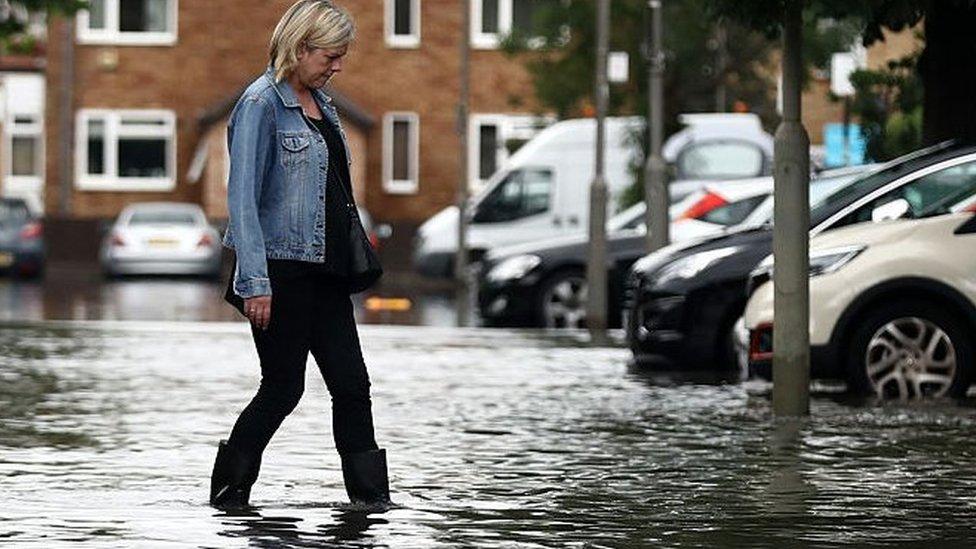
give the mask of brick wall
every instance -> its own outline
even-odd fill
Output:
[[[384,42],[382,1],[345,3],[358,25],[358,36],[343,70],[334,80],[335,87],[380,121],[359,143],[351,143],[355,153],[354,170],[361,170],[365,183],[362,195],[366,206],[378,220],[415,224],[453,201],[458,178],[458,141],[455,131],[461,10],[456,0],[422,0],[421,46],[416,49],[389,49]],[[112,192],[71,190],[71,218],[114,217],[126,203],[149,200],[172,200],[204,202],[204,186],[189,184],[185,175],[202,134],[195,121],[203,109],[227,98],[265,68],[267,41],[276,22],[291,1],[243,0],[180,0],[178,18],[178,40],[175,46],[119,46],[75,45],[74,108],[164,108],[176,111],[177,183],[173,192]],[[529,79],[519,62],[493,50],[472,52],[472,112],[529,113],[535,108]],[[382,190],[382,117],[387,111],[415,111],[420,117],[419,193],[412,195],[391,195]],[[61,80],[61,45],[66,21],[56,18],[50,23],[48,57],[46,206],[49,212],[56,212],[60,193],[59,100],[65,87]],[[113,68],[99,60],[117,58]],[[512,97],[522,98],[520,106],[513,106]]]

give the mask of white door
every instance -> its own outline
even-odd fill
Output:
[[[556,202],[555,169],[543,166],[522,166],[511,171],[473,210],[470,227],[471,250],[484,250],[500,246],[537,240],[560,234],[553,222]]]

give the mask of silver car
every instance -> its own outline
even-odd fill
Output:
[[[221,262],[221,243],[218,231],[209,224],[201,207],[195,204],[167,202],[147,202],[128,206],[122,211],[103,241],[100,252],[100,261],[104,272],[107,276],[130,275],[199,275],[211,277],[219,277]]]

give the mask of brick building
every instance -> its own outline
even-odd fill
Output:
[[[75,221],[114,217],[125,204],[139,201],[172,200],[202,203],[213,218],[225,217],[226,153],[226,118],[243,87],[265,69],[267,43],[274,25],[292,0],[92,0],[90,11],[80,13],[74,20],[52,19],[48,30],[46,122],[45,210],[51,217]],[[375,218],[402,226],[408,230],[455,199],[459,162],[456,111],[459,89],[459,54],[462,14],[456,0],[347,0],[342,4],[354,15],[358,32],[343,69],[330,85],[351,142],[355,192]],[[529,79],[520,62],[497,50],[498,38],[509,29],[527,24],[537,0],[473,0],[472,62],[470,148],[473,154],[469,176],[473,188],[506,157],[506,139],[529,137],[533,130],[535,105]],[[70,128],[67,142],[62,128]]]

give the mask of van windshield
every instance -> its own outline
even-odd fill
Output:
[[[549,210],[553,175],[551,169],[536,167],[526,167],[511,171],[505,177],[477,206],[472,221],[476,223],[492,223],[510,221],[543,213]]]

